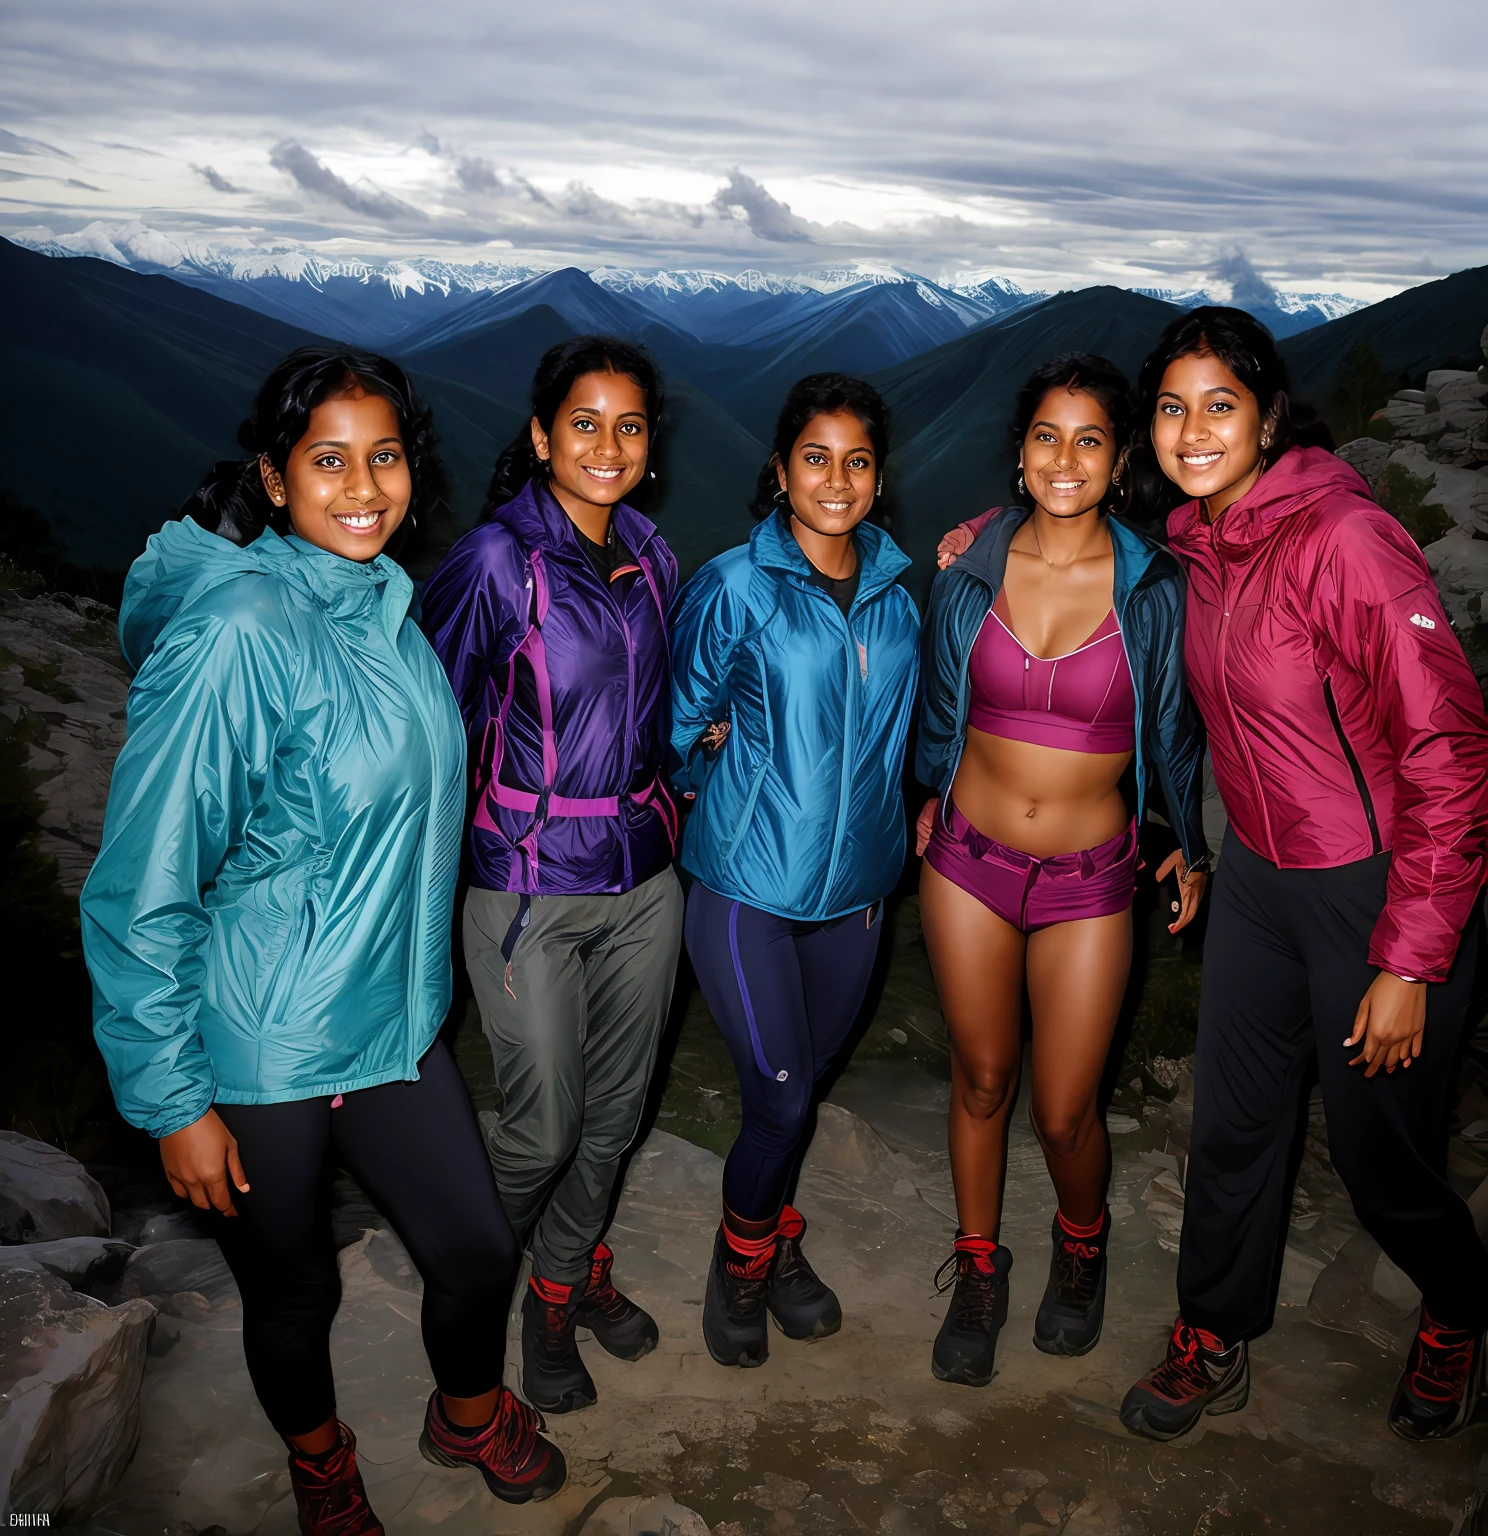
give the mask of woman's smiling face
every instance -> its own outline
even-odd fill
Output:
[[[1255,394],[1218,358],[1210,352],[1197,352],[1174,359],[1163,373],[1151,429],[1153,445],[1162,472],[1190,498],[1205,501],[1211,519],[1243,497],[1265,470],[1265,448],[1275,424],[1264,418]]]
[[[827,537],[847,536],[867,516],[875,499],[879,468],[867,429],[854,412],[846,409],[813,417],[801,431],[787,461],[777,465],[778,481],[788,500],[790,513],[812,531]]]
[[[355,386],[324,401],[311,411],[306,433],[291,451],[282,476],[266,457],[259,462],[265,489],[277,506],[287,506],[293,532],[307,542],[348,559],[367,562],[381,553],[406,516],[413,494],[412,476],[397,413],[390,400]]]
[[[571,516],[607,510],[623,500],[640,482],[646,470],[650,439],[646,394],[640,384],[626,374],[607,371],[580,375],[545,432],[535,417],[530,425],[536,455],[548,461],[553,494]]]
[[[1045,511],[1056,517],[1076,517],[1099,506],[1108,492],[1117,463],[1115,435],[1110,419],[1099,401],[1084,391],[1063,387],[1050,390],[1041,401],[1024,437],[1019,462],[1029,496]]]

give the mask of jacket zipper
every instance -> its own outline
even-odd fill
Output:
[[[1383,851],[1382,844],[1371,794],[1360,764],[1344,730],[1329,676],[1324,675],[1322,685],[1326,704],[1332,725],[1353,777],[1369,829],[1373,854],[1378,855]]]
[[[847,710],[844,725],[843,758],[839,788],[839,802],[832,853],[822,895],[823,910],[828,910],[845,833],[846,815],[851,793],[852,771],[856,756],[858,718],[866,676],[858,652],[858,644],[849,615],[842,615],[830,595],[818,588],[809,587],[837,613],[844,627],[849,670]]]
[[[1261,791],[1260,781],[1249,747],[1239,723],[1228,686],[1227,667],[1228,635],[1231,617],[1231,599],[1228,568],[1221,558],[1220,563],[1221,622],[1219,632],[1218,661],[1218,684],[1239,751],[1243,754],[1251,779],[1251,788],[1266,831],[1270,862],[1279,864],[1265,799]]]

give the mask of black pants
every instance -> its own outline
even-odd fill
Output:
[[[1205,946],[1197,1054],[1193,1135],[1186,1175],[1186,1203],[1178,1275],[1180,1309],[1187,1323],[1213,1331],[1227,1344],[1254,1337],[1268,1326],[1282,1259],[1291,1194],[1289,1174],[1306,1090],[1316,1069],[1322,1088],[1332,1162],[1349,1192],[1359,1221],[1420,1290],[1433,1319],[1447,1327],[1477,1331],[1488,1327],[1488,1259],[1465,1204],[1446,1176],[1448,1093],[1471,1002],[1481,919],[1477,908],[1448,980],[1429,989],[1423,1054],[1408,1068],[1367,1079],[1342,1042],[1351,1035],[1358,1004],[1377,973],[1366,959],[1370,936],[1384,903],[1389,854],[1330,869],[1281,871],[1228,834],[1224,841]]]
[[[420,1063],[420,1078],[349,1093],[334,1110],[328,1097],[259,1106],[217,1105],[217,1112],[237,1139],[250,1192],[232,1194],[240,1215],[216,1220],[218,1239],[242,1295],[244,1348],[250,1376],[269,1420],[281,1435],[305,1435],[336,1412],[328,1336],[340,1299],[339,1273],[331,1234],[326,1166],[332,1144],[368,1195],[385,1211],[423,1278],[422,1337],[437,1384],[452,1397],[476,1397],[499,1386],[503,1376],[506,1324],[518,1255],[464,1083],[445,1047],[437,1042]]]
[[[836,1063],[865,998],[882,932],[882,903],[827,923],[792,921],[728,899],[695,882],[688,896],[684,937],[701,989],[733,1059],[741,1089],[742,1125],[725,1163],[721,1193],[730,1212],[749,1221],[763,1221],[778,1215],[799,1169],[818,1085]]]

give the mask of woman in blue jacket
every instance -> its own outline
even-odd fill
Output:
[[[789,1337],[824,1336],[840,1327],[840,1306],[800,1253],[804,1219],[786,1202],[800,1161],[816,1086],[835,1063],[864,999],[880,938],[882,902],[899,878],[906,850],[900,775],[915,689],[918,624],[912,601],[895,580],[910,562],[885,533],[864,522],[879,492],[888,445],[888,410],[872,386],[834,373],[801,379],[784,403],[754,508],[762,519],[748,543],[709,562],[684,589],[673,620],[673,741],[682,763],[678,786],[695,798],[680,859],[693,878],[684,937],[706,1000],[735,1060],[743,1103],[742,1127],[724,1168],[722,1218],[707,1286],[702,1328],[711,1355],[722,1365],[758,1366],[767,1356],[767,1311]]]
[[[564,1482],[563,1455],[540,1435],[541,1418],[503,1387],[506,1317],[518,1257],[470,1102],[452,1059],[436,1037],[451,998],[450,923],[465,803],[464,727],[441,667],[409,614],[413,584],[384,550],[402,543],[438,489],[431,421],[396,364],[343,348],[306,348],[287,357],[267,378],[239,437],[251,457],[215,466],[181,520],[155,534],[128,576],[120,618],[122,649],[136,671],[99,854],[82,895],[83,938],[95,990],[95,1030],[121,1114],[156,1137],[174,1192],[220,1214],[216,1234],[242,1294],[244,1352],[262,1407],[286,1442],[302,1532],[381,1533],[357,1471],[353,1435],[337,1420],[328,1339],[341,1292],[322,1183],[332,1146],[393,1222],[425,1280],[421,1327],[436,1381],[419,1447],[430,1461],[479,1469],[492,1492],[514,1503],[548,1496]]]
[[[1020,1078],[1022,1000],[1026,987],[1032,1015],[1032,1117],[1057,1195],[1048,1283],[1034,1326],[1034,1345],[1049,1354],[1084,1355],[1102,1332],[1108,1234],[1109,1145],[1096,1100],[1130,966],[1138,832],[1150,790],[1157,786],[1181,846],[1156,873],[1180,876],[1172,932],[1190,922],[1202,895],[1207,854],[1200,817],[1202,737],[1185,687],[1182,656],[1183,581],[1174,557],[1109,514],[1124,506],[1134,412],[1128,382],[1110,362],[1087,354],[1065,354],[1036,371],[1018,393],[1013,422],[1019,457],[1016,504],[989,514],[948,540],[963,551],[934,581],[926,618],[917,774],[936,794],[921,822],[928,841],[921,885],[922,926],[953,1047],[949,1142],[959,1226],[951,1260],[956,1290],[931,1357],[936,1377],[978,1387],[991,1381],[1012,1258],[1000,1238],[1007,1121]],[[1130,772],[1133,804],[1121,789]]]

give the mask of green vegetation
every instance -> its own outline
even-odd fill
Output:
[[[1406,381],[1404,375],[1387,369],[1375,345],[1360,341],[1344,357],[1329,383],[1322,413],[1338,444],[1349,442],[1363,436],[1377,436],[1376,425],[1390,431],[1387,423],[1372,423],[1373,416]]]
[[[1452,527],[1452,520],[1441,506],[1424,502],[1431,488],[1429,482],[1416,476],[1399,464],[1389,464],[1378,488],[1379,503],[1401,522],[1416,543],[1423,548],[1444,536]]]

